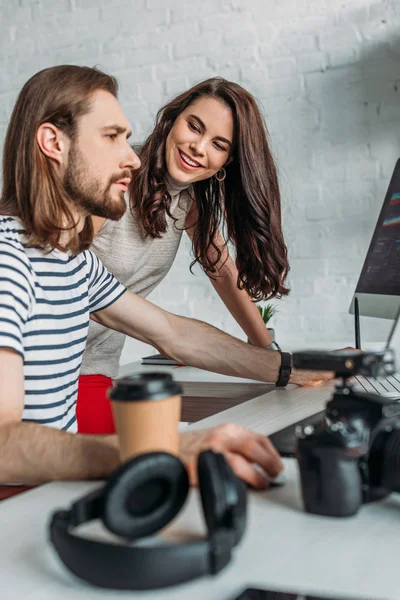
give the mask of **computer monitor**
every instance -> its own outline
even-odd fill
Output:
[[[381,318],[394,319],[399,308],[400,300],[400,158],[396,164],[389,186],[375,229],[350,307],[350,313],[354,314],[354,300],[357,296],[360,315]]]

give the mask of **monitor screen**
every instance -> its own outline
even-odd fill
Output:
[[[396,164],[394,171],[374,232],[350,307],[350,312],[354,314],[354,300],[357,296],[360,315],[390,319],[394,319],[398,311],[400,300],[400,158]]]
[[[373,236],[356,289],[356,294],[374,294],[400,296],[400,166],[398,161],[395,169]]]

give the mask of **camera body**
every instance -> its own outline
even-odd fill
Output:
[[[391,398],[374,394],[357,392],[348,382],[347,378],[358,373],[373,377],[392,374],[395,370],[394,355],[391,350],[361,353],[351,351],[327,352],[300,352],[293,355],[294,367],[321,370],[334,370],[337,375],[343,377],[343,382],[337,385],[332,399],[328,402],[325,416],[317,426],[307,425],[297,431],[297,457],[300,473],[303,500],[306,511],[315,514],[342,517],[354,515],[362,504],[383,498],[393,491],[400,491],[400,396]]]
[[[347,378],[358,374],[375,378],[395,374],[395,359],[393,350],[389,349],[362,352],[362,351],[344,349],[336,351],[326,351],[312,350],[295,352],[293,355],[293,366],[299,369],[310,370],[334,371],[336,377],[340,377]]]

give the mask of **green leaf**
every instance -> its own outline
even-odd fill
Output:
[[[263,320],[266,325],[274,315],[278,312],[279,312],[275,305],[271,304],[267,304],[263,306],[257,305],[257,307]]]

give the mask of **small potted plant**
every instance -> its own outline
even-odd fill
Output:
[[[273,342],[275,339],[275,332],[274,328],[270,327],[267,325],[272,318],[278,311],[277,307],[275,305],[268,303],[263,306],[259,305],[257,307],[264,322],[270,334]]]

